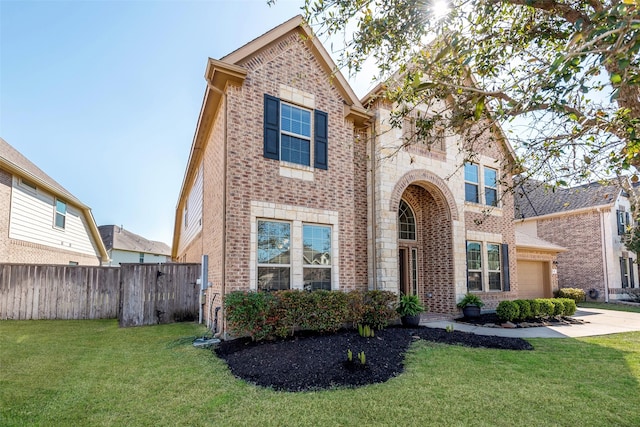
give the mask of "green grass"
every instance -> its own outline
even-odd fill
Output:
[[[578,304],[578,307],[589,308],[593,308],[609,310],[618,311],[633,312],[640,313],[640,307],[636,306],[614,303],[589,302],[582,302]]]
[[[640,422],[637,400],[640,390],[640,332],[580,339],[531,339],[536,351],[526,352],[474,349],[423,342],[414,344],[408,355],[405,373],[387,382],[356,389],[343,389],[301,393],[276,392],[247,384],[233,377],[224,363],[207,350],[192,348],[189,338],[202,333],[202,329],[190,323],[119,329],[115,320],[99,321],[0,321],[0,425],[91,426],[113,425],[117,426],[232,425],[279,426],[356,425],[377,426],[397,425],[478,426],[638,426]]]

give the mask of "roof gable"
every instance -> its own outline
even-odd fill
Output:
[[[86,220],[91,235],[101,257],[104,262],[108,261],[108,255],[101,238],[90,208],[84,204],[58,183],[3,139],[0,137],[0,166],[6,169],[13,174],[32,181],[37,185],[56,196],[71,204],[80,208]]]
[[[224,63],[238,65],[246,61],[251,57],[287,36],[292,32],[297,32],[301,38],[307,42],[312,52],[313,52],[324,71],[333,78],[332,82],[343,98],[344,102],[350,107],[356,111],[352,112],[360,115],[365,119],[369,119],[366,111],[353,90],[342,74],[337,68],[331,57],[324,47],[313,33],[309,25],[307,25],[301,15],[298,15],[253,40],[219,60]]]

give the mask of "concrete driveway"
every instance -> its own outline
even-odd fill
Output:
[[[426,327],[445,328],[449,325],[453,325],[455,330],[474,333],[480,335],[487,335],[524,338],[559,338],[592,336],[635,331],[640,331],[640,313],[636,313],[590,308],[579,308],[573,317],[584,321],[586,323],[579,325],[578,324],[542,327],[522,328],[511,329],[483,327],[449,321],[436,321],[423,323]]]

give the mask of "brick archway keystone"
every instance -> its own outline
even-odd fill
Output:
[[[452,193],[443,179],[436,175],[426,170],[414,170],[408,172],[399,179],[395,186],[391,195],[390,201],[389,210],[394,212],[397,211],[402,195],[409,185],[418,185],[430,192],[436,201],[443,203],[447,206],[451,220],[459,220],[457,207]]]

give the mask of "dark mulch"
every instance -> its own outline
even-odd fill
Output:
[[[422,327],[414,328],[389,327],[377,332],[375,338],[364,338],[358,335],[357,331],[342,331],[329,335],[306,334],[285,340],[253,342],[247,339],[239,339],[221,342],[214,350],[217,355],[226,361],[234,375],[251,383],[262,386],[285,391],[299,391],[330,388],[338,386],[354,387],[386,381],[402,372],[405,353],[412,342],[419,339],[442,343],[476,347],[515,350],[533,350],[532,346],[524,339],[477,335],[458,331],[448,332],[442,329]],[[366,354],[366,365],[362,366],[357,359],[357,354],[363,350]],[[347,363],[347,349],[353,352],[353,363]]]

